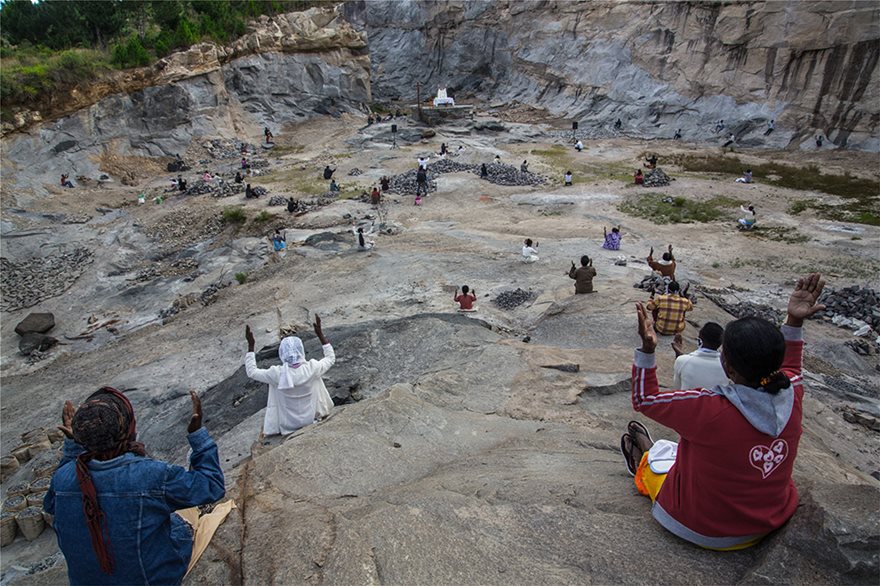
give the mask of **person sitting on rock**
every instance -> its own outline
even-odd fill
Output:
[[[581,140],[577,140],[577,141],[574,148],[579,152],[582,152],[584,147],[582,142]]]
[[[564,186],[572,186],[572,173],[570,170],[565,172],[564,179]]]
[[[69,188],[74,188],[74,186],[70,180],[69,179],[69,174],[62,174],[61,177],[60,183],[62,187]]]
[[[373,206],[377,206],[380,204],[381,196],[379,189],[375,186],[374,186],[371,193],[371,203]]]
[[[649,158],[646,159],[646,167],[651,169],[655,169],[658,161],[658,158],[656,154],[652,154]]]
[[[682,137],[682,129],[678,128],[680,129],[677,129],[675,133],[674,132],[673,140],[680,140]]]
[[[680,334],[676,335],[672,345],[676,358],[674,365],[673,389],[686,389],[701,388],[712,389],[719,385],[727,385],[729,381],[721,363],[719,349],[721,345],[724,331],[722,326],[713,322],[707,322],[699,331],[697,340],[698,346],[697,350],[689,354],[684,354],[682,347],[682,339]]]
[[[244,178],[240,171],[237,171],[235,176],[234,181],[236,184],[240,184],[243,182]]]
[[[480,175],[481,179],[488,179],[488,171],[487,166],[484,162],[481,166],[480,171]]]
[[[824,138],[822,134],[817,134],[815,140],[817,148],[822,148],[823,144]]]
[[[686,313],[693,309],[693,303],[688,299],[680,295],[680,286],[678,282],[672,280],[668,285],[668,294],[658,295],[649,301],[647,308],[652,311],[655,317],[654,325],[656,332],[662,335],[674,335],[684,331],[686,326],[685,317]]]
[[[474,311],[476,310],[473,306],[476,301],[476,296],[475,291],[469,289],[468,285],[463,285],[460,290],[456,288],[456,292],[454,296],[454,302],[459,303],[459,310],[467,312]]]
[[[747,169],[743,174],[743,176],[734,180],[738,183],[753,183],[753,175],[751,169]]]
[[[725,128],[725,124],[723,119],[716,124],[714,131],[716,134],[720,132]]]
[[[604,249],[616,251],[620,249],[621,238],[620,227],[612,227],[611,233],[607,233],[607,228],[603,226],[604,241],[602,247]]]
[[[767,136],[771,134],[775,129],[775,120],[771,119],[767,124],[767,128],[765,131],[764,136]]]
[[[203,181],[207,183],[207,182],[211,182],[213,179],[212,175],[206,170],[205,170],[202,177]]]
[[[654,249],[651,247],[649,254],[646,260],[651,269],[659,273],[662,276],[674,280],[675,278],[676,261],[673,255],[673,248],[671,243],[668,248],[668,252],[664,252],[660,261],[654,261],[653,256]]]
[[[363,232],[363,227],[358,227],[356,231],[358,242],[358,251],[367,251],[372,249],[375,243],[369,240],[366,240],[364,230]]]
[[[738,228],[741,230],[750,230],[756,225],[756,211],[754,206],[750,204],[748,207],[740,206],[740,211],[746,215],[738,220]]]
[[[658,384],[655,354],[657,340],[649,313],[641,304],[637,304],[641,348],[636,350],[632,372],[632,408],[679,434],[679,442],[653,441],[645,426],[631,421],[621,439],[621,452],[638,491],[653,500],[652,515],[662,526],[680,538],[705,548],[723,551],[743,549],[754,545],[790,520],[799,503],[792,476],[802,432],[803,394],[802,365],[804,320],[825,308],[817,302],[825,283],[817,272],[799,279],[788,303],[786,323],[780,327],[758,317],[745,317],[727,324],[721,347],[721,366],[732,383],[703,388],[661,391]]]
[[[333,177],[332,176],[336,169],[335,168],[331,169],[329,165],[327,165],[324,170],[323,173],[323,177],[325,180],[329,180]]]
[[[499,154],[496,154],[496,155],[493,161],[494,163],[499,164],[501,163],[501,158]]]
[[[735,134],[731,133],[728,137],[726,141],[723,145],[723,147],[727,147],[732,145],[736,142],[736,138]]]
[[[267,405],[263,423],[263,436],[286,435],[329,415],[334,404],[321,377],[335,364],[335,351],[323,333],[320,316],[315,315],[314,331],[322,345],[323,356],[321,360],[307,360],[302,341],[299,337],[292,336],[282,339],[278,349],[278,356],[283,364],[265,369],[258,368],[256,363],[255,340],[250,327],[246,326],[246,339],[249,348],[245,358],[245,370],[249,378],[267,384],[269,389]]]
[[[539,259],[537,252],[538,243],[536,241],[533,248],[533,241],[527,237],[524,241],[521,253],[523,258],[523,262],[528,263],[533,263],[538,261]]]
[[[286,250],[286,239],[284,235],[280,232],[280,229],[276,229],[272,238],[273,248],[274,252],[279,253]]]
[[[182,192],[187,190],[187,180],[183,179],[181,175],[178,175],[177,180],[177,184],[178,190]]]
[[[191,449],[188,469],[147,457],[144,445],[137,441],[136,419],[132,405],[123,393],[111,387],[103,387],[88,397],[77,410],[69,400],[64,405],[60,429],[65,435],[63,454],[43,501],[43,510],[54,517],[54,528],[60,548],[67,562],[68,580],[72,584],[180,584],[194,559],[194,532],[198,531],[198,509],[180,510],[216,502],[225,496],[225,480],[220,465],[217,445],[202,424],[203,417],[200,400],[194,391],[190,391],[193,412],[187,422],[187,439]],[[196,520],[195,531],[184,518]]]
[[[527,174],[529,173],[527,160],[524,160],[521,165],[520,168],[520,173],[523,174]]]
[[[298,204],[298,203],[293,197],[289,197],[287,203],[287,210],[289,213],[293,213],[297,210]]]
[[[614,128],[617,132],[618,131],[622,128],[622,121],[619,117],[614,124]]]
[[[331,179],[329,187],[329,191],[332,192],[339,192],[340,188],[338,184],[336,183],[335,179]]]
[[[640,168],[635,171],[634,176],[634,184],[639,185],[643,185],[644,183],[644,176],[641,168]]]
[[[258,197],[254,191],[251,186],[252,185],[248,183],[246,186],[245,193],[245,198],[247,199],[256,198]]]
[[[382,192],[388,192],[390,188],[390,179],[386,176],[382,176],[384,177],[380,178],[380,183]]]
[[[586,294],[594,292],[592,282],[597,273],[592,265],[592,261],[587,255],[581,256],[581,268],[576,268],[574,262],[571,263],[571,267],[568,273],[568,277],[575,280],[575,294]]]

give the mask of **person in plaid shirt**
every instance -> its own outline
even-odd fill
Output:
[[[650,301],[647,306],[648,310],[654,312],[655,318],[654,328],[660,335],[673,335],[685,330],[685,314],[693,308],[692,302],[687,298],[680,296],[680,285],[673,280],[668,286],[669,294],[658,296]]]

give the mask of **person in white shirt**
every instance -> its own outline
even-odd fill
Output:
[[[427,170],[428,163],[428,159],[423,157],[419,157],[418,160],[418,166],[423,169]]]
[[[750,204],[748,207],[740,206],[740,211],[745,215],[738,220],[738,228],[741,230],[749,230],[753,228],[756,222],[756,211],[753,205]]]
[[[578,140],[575,145],[575,149],[579,152],[580,152],[584,149],[583,144],[581,140]]]
[[[297,337],[286,337],[281,341],[278,353],[283,364],[265,369],[257,368],[255,353],[255,340],[250,327],[246,325],[246,338],[249,348],[245,358],[246,373],[249,378],[269,385],[268,401],[263,426],[263,435],[287,435],[328,415],[333,407],[333,403],[321,377],[335,364],[335,353],[322,331],[320,316],[315,315],[314,330],[322,345],[323,356],[321,360],[306,360],[302,340]]]
[[[677,357],[674,366],[674,376],[672,388],[677,389],[690,389],[701,388],[712,389],[717,386],[731,384],[721,364],[720,351],[724,330],[719,324],[712,322],[707,322],[698,333],[698,350],[688,354],[683,354],[680,336],[676,336],[676,340],[672,345]]]
[[[522,252],[523,262],[530,263],[538,262],[539,258],[536,249],[539,243],[535,242],[533,248],[532,244],[533,244],[532,240],[528,238],[524,240],[524,244],[522,248]]]

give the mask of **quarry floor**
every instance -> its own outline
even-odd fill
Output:
[[[787,210],[799,199],[834,201],[832,195],[735,182],[731,175],[682,172],[663,158],[708,151],[694,145],[623,138],[588,141],[582,154],[530,125],[509,124],[507,133],[438,128],[436,136],[395,149],[360,118],[346,115],[308,123],[279,133],[268,172],[251,180],[270,192],[259,199],[170,196],[163,204],[136,205],[138,193],[158,194],[172,177],[153,162],[124,161],[139,169],[138,185],[49,189],[49,196],[2,191],[4,256],[22,259],[76,244],[93,250],[96,259],[69,289],[30,308],[3,312],[0,333],[3,456],[28,429],[56,426],[64,399],[81,400],[101,384],[126,389],[139,416],[141,435],[153,455],[184,463],[188,389],[197,389],[206,405],[206,425],[219,441],[229,494],[238,504],[187,583],[648,583],[852,582],[863,579],[843,546],[814,525],[817,517],[851,520],[841,510],[876,498],[880,451],[877,433],[842,418],[852,407],[878,416],[878,356],[860,356],[844,345],[852,332],[815,321],[806,325],[808,398],[796,477],[805,505],[786,530],[756,549],[723,556],[691,547],[663,531],[650,517],[648,502],[637,495],[616,448],[632,413],[626,384],[636,340],[634,305],[648,294],[632,286],[650,273],[644,256],[674,245],[679,280],[715,291],[727,299],[783,308],[797,276],[820,270],[833,288],[877,284],[880,273],[880,227],[827,221],[807,211],[795,216]],[[231,382],[243,363],[245,323],[256,331],[258,347],[277,343],[283,327],[313,338],[308,323],[319,313],[339,359],[327,383],[340,398],[356,390],[363,400],[338,407],[330,419],[284,440],[258,441],[265,389],[239,390]],[[382,218],[397,234],[374,233],[375,249],[358,253],[351,228],[378,215],[371,205],[346,197],[368,191],[382,177],[412,169],[420,155],[436,157],[441,142],[466,148],[455,160],[479,164],[495,157],[549,177],[547,186],[501,187],[464,173],[440,175],[434,192],[417,208],[409,195],[387,194]],[[724,219],[708,223],[660,224],[619,211],[621,202],[644,192],[699,201],[722,195],[737,201]],[[33,542],[18,539],[2,553],[2,584],[56,583],[66,575],[50,529]],[[47,359],[31,364],[19,355],[13,328],[30,311],[53,311],[60,340]],[[876,167],[867,155],[841,152],[775,153],[731,152],[746,163],[773,161],[859,174]],[[298,217],[266,204],[270,195],[303,198],[321,188],[320,171],[333,165],[346,198]],[[626,177],[642,165],[645,152],[657,152],[673,184],[652,190],[630,185]],[[684,336],[687,350],[693,349],[700,324],[734,319],[706,297],[700,297]],[[585,253],[595,260],[595,294],[575,297],[567,269]],[[738,204],[756,205],[760,225],[777,227],[782,240],[762,239],[736,230]],[[156,259],[195,258],[197,272],[134,281]],[[226,283],[211,304],[191,303],[164,324],[157,312],[213,283]],[[230,205],[242,205],[249,220],[207,235],[206,224]],[[478,292],[478,313],[455,314],[452,293],[465,283]],[[518,288],[534,292],[533,300],[509,311],[490,302],[500,293]],[[674,355],[664,339],[658,352],[661,385],[671,385]],[[290,248],[281,260],[270,257],[267,235],[284,228]],[[620,224],[623,238],[620,252],[602,250],[602,229]],[[525,237],[539,241],[540,262],[521,264],[518,251]],[[346,234],[329,246],[306,246],[306,237],[324,232]],[[120,320],[82,340],[90,319]],[[212,172],[234,172],[237,158],[204,164]],[[856,524],[876,537],[877,507]],[[56,214],[93,216],[87,223],[61,224]],[[579,364],[577,374],[540,367],[564,363]],[[177,227],[176,237],[148,236],[157,228]],[[675,438],[673,432],[646,421],[657,437]],[[575,185],[562,187],[562,173],[571,167]],[[634,542],[642,543],[642,560],[633,557]],[[243,140],[259,143],[259,127]],[[264,209],[275,217],[254,221]]]

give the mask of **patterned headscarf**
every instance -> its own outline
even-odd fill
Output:
[[[279,357],[283,363],[296,368],[305,361],[305,355],[303,343],[300,338],[291,336],[292,337],[285,337],[281,342],[279,346]]]
[[[122,392],[110,387],[103,387],[91,395],[75,413],[72,424],[74,440],[87,450],[76,459],[76,472],[82,495],[84,514],[94,550],[103,572],[109,575],[113,574],[114,564],[106,518],[100,508],[95,487],[89,472],[88,463],[91,459],[108,460],[129,452],[145,457],[144,445],[137,441],[136,422],[132,405]]]

